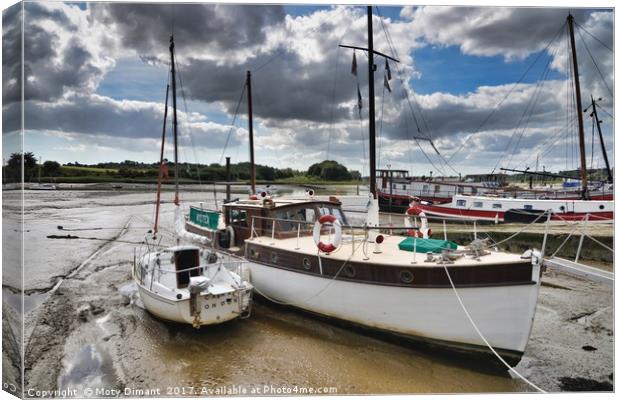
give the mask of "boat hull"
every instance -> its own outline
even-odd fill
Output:
[[[251,299],[251,290],[243,293],[240,299],[232,294],[224,294],[217,296],[207,296],[203,294],[199,295],[197,305],[200,309],[200,319],[198,325],[210,325],[217,324],[232,320],[240,317],[244,309],[243,305],[248,305]],[[190,299],[173,300],[159,295],[138,284],[139,295],[147,311],[157,317],[167,321],[185,324],[193,324],[196,322],[190,312]],[[242,301],[242,307],[239,306],[239,301]]]
[[[271,300],[366,328],[436,345],[458,351],[486,353],[490,351],[473,327],[462,309],[452,288],[418,288],[378,285],[338,280],[276,268],[251,261],[250,265],[252,282],[258,294]],[[505,356],[510,365],[516,365],[525,349],[533,323],[539,287],[539,278],[534,283],[516,285],[462,288],[456,289],[477,326],[488,341],[500,355]]]

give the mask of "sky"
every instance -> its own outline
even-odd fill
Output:
[[[229,155],[234,163],[249,159],[246,72],[251,70],[256,163],[305,170],[312,164],[329,158],[368,175],[368,81],[366,52],[355,50],[358,76],[351,74],[353,51],[338,44],[366,47],[367,18],[365,7],[343,6],[108,3],[24,3],[24,148],[42,159],[89,164],[128,160],[155,162],[159,159],[166,89],[169,78],[169,36],[174,33],[177,71],[177,103],[182,162],[217,163]],[[568,9],[552,8],[375,6],[373,20],[375,49],[401,61],[389,62],[391,91],[385,89],[385,59],[376,55],[375,92],[377,139],[377,168],[408,169],[413,175],[448,175],[497,172],[502,168],[561,170],[579,167],[576,109],[566,25]],[[613,12],[609,9],[573,9],[583,108],[590,104],[590,95],[598,99],[605,144],[613,166],[613,119],[606,112],[613,114]],[[18,7],[3,10],[3,159],[20,146],[21,36]],[[592,118],[585,112],[584,125],[589,166],[603,167],[598,136],[592,136]],[[167,126],[166,157],[172,158],[171,125]],[[358,84],[363,108],[358,112]]]

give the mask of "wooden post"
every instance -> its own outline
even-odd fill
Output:
[[[227,180],[226,187],[226,202],[228,202],[231,200],[230,183],[231,179],[230,162],[230,157],[226,157],[226,170],[225,168],[226,174],[226,182]]]

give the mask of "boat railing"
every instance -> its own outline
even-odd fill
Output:
[[[238,260],[236,261],[218,261],[213,263],[209,263],[187,268],[177,270],[165,269],[151,265],[148,267],[143,266],[143,270],[146,272],[150,272],[151,278],[151,285],[156,272],[160,274],[175,274],[186,273],[192,271],[224,266],[227,270],[235,272],[241,278],[243,265],[247,264],[248,261]],[[139,276],[140,284],[144,285],[144,280],[145,274],[139,273],[138,272],[137,264],[134,264],[134,273],[138,278]]]

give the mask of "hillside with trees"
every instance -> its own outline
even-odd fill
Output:
[[[84,164],[77,162],[70,162],[63,165],[55,161],[49,160],[42,163],[31,152],[23,153],[24,166],[24,178],[26,182],[37,182],[40,176],[41,182],[57,182],[78,183],[101,182],[132,182],[149,183],[156,182],[159,172],[159,163],[146,163],[127,160],[120,162],[111,162],[92,164]],[[263,165],[256,165],[256,181],[271,182],[296,183],[345,182],[362,179],[359,171],[350,171],[343,165],[333,161],[326,160],[320,163],[314,164],[306,171],[301,171],[290,168],[279,168]],[[180,163],[178,168],[180,180],[185,183],[195,183],[218,182],[226,181],[226,167],[217,163],[207,165],[191,163]],[[22,153],[12,153],[3,169],[3,183],[15,183],[20,181],[22,157]],[[247,182],[250,178],[250,165],[248,161],[230,165],[230,181],[237,182]],[[175,168],[173,162],[168,162],[169,177],[168,182],[172,181]]]

